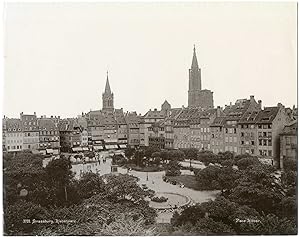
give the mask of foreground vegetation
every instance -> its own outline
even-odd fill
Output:
[[[297,234],[297,164],[292,161],[285,161],[283,174],[278,175],[274,167],[262,164],[257,158],[246,155],[235,156],[228,152],[216,155],[209,152],[197,152],[193,149],[187,150],[158,151],[151,148],[140,150],[126,151],[128,160],[118,156],[113,158],[119,164],[133,163],[140,167],[163,167],[166,171],[167,178],[180,181],[187,186],[200,190],[220,190],[220,194],[216,200],[194,205],[187,208],[179,214],[175,213],[169,226],[155,224],[156,213],[149,205],[145,198],[154,194],[151,190],[143,190],[138,186],[136,178],[128,175],[122,175],[117,176],[109,175],[100,176],[93,173],[87,173],[79,180],[75,180],[71,168],[70,160],[64,157],[60,159],[51,161],[46,168],[42,168],[43,157],[28,153],[4,154],[4,235],[113,235],[117,236],[136,235],[242,235]],[[205,163],[207,167],[201,170],[194,170],[195,176],[180,175],[180,169],[179,160],[188,159],[195,160],[195,157]]]
[[[20,153],[16,155],[8,154],[4,155],[4,233],[7,235],[122,235],[147,235],[155,233],[152,226],[155,220],[156,214],[144,199],[145,197],[153,195],[153,191],[144,191],[137,184],[137,179],[128,175],[111,176],[113,175],[100,176],[93,173],[87,173],[79,180],[75,180],[71,168],[70,160],[63,157],[60,159],[51,161],[46,168],[42,167],[42,156],[37,156],[30,153]]]

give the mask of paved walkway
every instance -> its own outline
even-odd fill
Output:
[[[134,176],[139,178],[138,184],[140,185],[145,184],[148,188],[153,190],[157,193],[162,192],[167,192],[176,193],[190,197],[192,203],[201,203],[215,198],[218,191],[198,191],[188,188],[182,188],[178,185],[173,185],[169,183],[164,182],[161,178],[165,175],[165,171],[157,172],[141,172],[132,170],[128,173],[128,171],[126,168],[118,167],[118,172],[125,174],[127,173]],[[72,166],[72,170],[76,173],[75,177],[80,178],[80,173],[90,171],[96,173],[98,172],[101,175],[107,174],[111,172],[111,162],[112,160],[108,158],[104,163],[104,159],[109,156],[109,152],[101,152],[99,155],[99,162],[94,163],[78,164]],[[158,210],[157,222],[162,223],[169,223],[175,210],[169,209],[167,210]],[[181,170],[182,174],[193,175],[193,172],[190,172],[190,170]],[[192,167],[196,166],[197,168],[205,166],[198,163],[193,163]],[[185,166],[187,163],[189,167],[189,162],[182,162]]]

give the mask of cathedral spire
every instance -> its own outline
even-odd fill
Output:
[[[107,77],[106,81],[105,90],[103,94],[102,95],[102,102],[103,108],[102,106],[103,111],[113,112],[114,108],[114,97],[112,92],[111,91],[108,76],[108,70],[107,73]]]
[[[197,59],[195,46],[194,44],[193,55],[192,64],[191,68],[194,69],[198,69],[199,68]]]
[[[108,70],[107,72],[107,78],[106,82],[105,91],[104,93],[109,94],[111,94],[111,91],[108,77]]]

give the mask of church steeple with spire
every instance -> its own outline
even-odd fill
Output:
[[[197,59],[195,45],[194,45],[192,62],[191,69],[189,69],[189,80],[188,101],[188,107],[214,108],[213,107],[213,92],[207,89],[202,89],[201,76],[201,70],[199,67]]]
[[[107,72],[107,77],[106,81],[105,90],[103,94],[102,95],[102,101],[103,105],[102,110],[105,111],[114,111],[113,93],[111,91],[109,81],[108,74],[108,70]]]
[[[188,101],[188,105],[189,107],[196,106],[199,104],[198,99],[199,92],[201,89],[201,69],[199,68],[197,59],[195,45],[194,45],[192,62],[191,69],[189,69],[189,82]]]

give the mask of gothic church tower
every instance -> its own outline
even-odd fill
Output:
[[[199,68],[196,54],[195,45],[194,45],[192,62],[191,69],[189,69],[189,80],[188,101],[188,107],[200,107],[205,109],[209,108],[213,108],[213,92],[207,89],[202,90],[201,75],[201,69]]]
[[[112,112],[114,111],[114,106],[113,97],[114,99],[113,93],[112,93],[110,88],[108,76],[108,71],[107,74],[107,78],[106,82],[105,91],[102,95],[102,101],[103,105],[102,109],[103,111]]]
[[[189,69],[189,81],[188,100],[188,106],[190,107],[197,106],[197,101],[198,103],[197,96],[201,90],[201,69],[199,68],[196,53],[195,47],[194,45],[194,49],[192,62],[191,69]]]

